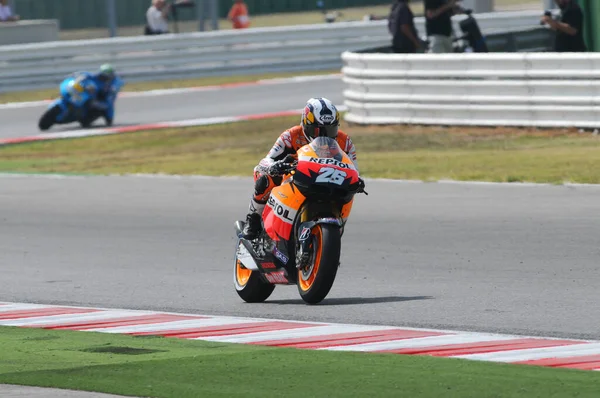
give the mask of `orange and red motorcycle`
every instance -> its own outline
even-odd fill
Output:
[[[366,193],[358,172],[352,161],[335,140],[327,137],[317,137],[310,143],[299,149],[280,185],[274,188],[271,193],[262,215],[263,230],[256,239],[250,241],[243,238],[244,221],[238,220],[235,224],[237,239],[233,275],[235,290],[245,302],[263,302],[270,296],[276,285],[297,285],[300,296],[306,303],[313,304],[321,302],[328,294],[334,282],[340,262],[341,238],[353,204],[355,193]]]

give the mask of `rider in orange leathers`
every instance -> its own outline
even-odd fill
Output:
[[[298,149],[307,144],[320,135],[335,138],[342,149],[352,160],[358,171],[358,167],[355,147],[350,137],[339,129],[340,116],[338,111],[331,101],[325,98],[312,98],[307,101],[301,119],[301,124],[287,130],[281,134],[270,151],[254,169],[254,175],[255,187],[253,196],[251,200],[243,232],[243,237],[250,240],[255,239],[262,230],[261,216],[272,189],[281,184],[283,175],[288,168],[292,159],[290,155],[295,156]],[[360,183],[364,188],[364,181],[360,178]]]

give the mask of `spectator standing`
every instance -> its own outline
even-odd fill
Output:
[[[584,18],[583,12],[579,5],[574,0],[554,0],[561,10],[561,17],[559,21],[555,20],[550,16],[544,16],[541,21],[547,24],[552,29],[556,31],[554,52],[585,52],[587,50],[583,36]]]
[[[7,0],[0,0],[0,22],[15,21],[19,21],[19,18],[20,19],[18,15],[13,15],[12,11],[10,7],[7,3]]]
[[[250,22],[248,10],[247,6],[243,0],[235,0],[228,14],[228,18],[232,23],[234,29],[245,29],[250,26]]]
[[[393,38],[392,41],[392,48],[394,53],[415,53],[423,47],[418,37],[418,33],[414,23],[414,15],[408,4],[410,0],[397,0],[392,6],[388,20],[388,28]]]
[[[457,10],[456,4],[457,0],[425,0],[426,31],[430,42],[429,52],[434,53],[447,53],[454,52],[452,37],[453,30],[451,17]]]
[[[147,22],[145,32],[146,35],[153,35],[169,33],[168,26],[168,17],[170,10],[171,6],[166,4],[165,0],[152,0],[152,4],[148,9],[146,14],[146,18]]]

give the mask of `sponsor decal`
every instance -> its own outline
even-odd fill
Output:
[[[324,123],[332,123],[335,119],[333,115],[321,115],[321,121]]]
[[[289,260],[287,256],[285,255],[280,251],[276,248],[275,248],[273,252],[273,253],[277,259],[278,259],[283,262],[281,263],[287,264]]]
[[[296,214],[298,212],[282,204],[272,195],[269,198],[267,203],[273,210],[278,217],[279,218],[288,223],[293,223],[293,218]]]
[[[269,282],[274,284],[279,283],[288,283],[288,279],[284,276],[284,272],[283,271],[279,271],[277,272],[273,272],[264,274],[265,276]]]
[[[339,219],[332,217],[328,217],[326,218],[320,218],[319,220],[320,222],[334,224],[341,225],[341,223]]]
[[[299,239],[300,241],[304,241],[308,239],[310,236],[310,228],[306,227],[303,227],[303,228],[300,235]]]
[[[309,161],[313,163],[330,165],[334,165],[340,168],[349,169],[350,169],[350,165],[344,163],[332,158],[318,158],[310,157]]]
[[[277,268],[274,263],[270,262],[265,262],[260,264],[263,269],[275,269]]]

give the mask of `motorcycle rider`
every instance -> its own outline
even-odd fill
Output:
[[[257,238],[262,229],[261,216],[272,189],[282,183],[282,177],[289,169],[289,165],[300,148],[319,136],[326,136],[335,139],[342,149],[351,159],[358,171],[357,157],[354,144],[348,135],[339,129],[340,115],[337,109],[330,100],[323,98],[310,98],[306,104],[301,119],[301,123],[285,131],[279,136],[274,145],[268,153],[254,169],[254,179],[255,183],[254,192],[246,219],[246,223],[242,232],[244,238],[250,240]],[[364,181],[359,177],[360,188],[364,188]]]
[[[107,126],[112,126],[114,115],[114,104],[118,91],[120,87],[117,87],[118,79],[114,67],[110,64],[103,64],[96,73],[88,73],[86,72],[79,74],[84,87],[97,87],[97,92],[92,93],[95,98],[90,102],[88,112],[81,125],[88,126],[99,117],[104,117]],[[93,84],[86,84],[90,82]]]

